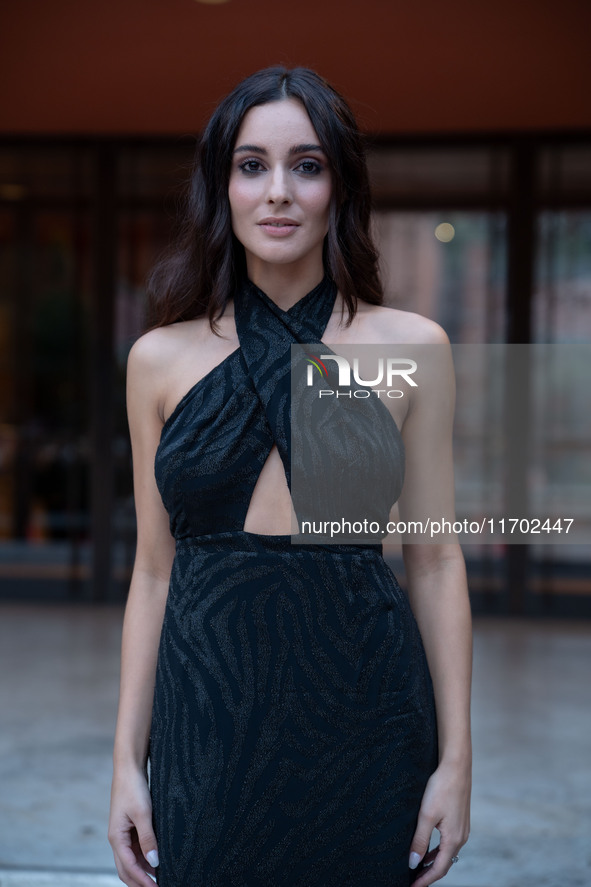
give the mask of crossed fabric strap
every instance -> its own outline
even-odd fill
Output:
[[[337,397],[338,383],[336,368],[310,385],[307,371],[312,359],[335,353],[321,341],[334,308],[337,291],[335,283],[326,275],[321,282],[287,311],[280,308],[249,279],[244,282],[235,296],[235,321],[243,357],[281,458],[300,527],[303,521],[371,521],[385,527],[390,509],[401,491],[404,471],[404,450],[398,429],[388,410],[373,393],[361,399],[351,395],[363,386],[353,384],[351,392],[342,390]],[[380,532],[339,534],[338,542],[356,541],[379,542],[385,533]]]

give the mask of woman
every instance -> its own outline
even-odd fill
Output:
[[[303,342],[319,356],[332,344],[438,344],[448,356],[436,384],[422,385],[374,410],[359,445],[370,449],[385,429],[379,485],[387,515],[406,478],[399,504],[401,518],[412,514],[412,502],[437,490],[443,515],[453,514],[450,453],[453,378],[446,335],[436,324],[417,315],[383,307],[375,253],[369,235],[369,189],[361,139],[348,105],[321,77],[306,69],[270,68],[246,78],[217,108],[201,138],[184,227],[176,250],[153,273],[157,324],[133,346],[128,363],[128,406],[138,527],[137,555],[124,619],[121,682],[109,834],[120,878],[131,887],[148,887],[151,872],[164,887],[229,885],[309,887],[432,884],[447,872],[468,835],[470,780],[469,696],[471,652],[470,616],[463,559],[457,544],[404,544],[409,603],[383,559],[380,540],[307,544],[289,535],[303,515],[292,507],[289,409],[290,344]],[[429,852],[432,829],[440,830],[440,846]],[[346,431],[354,435],[362,414],[358,411]]]

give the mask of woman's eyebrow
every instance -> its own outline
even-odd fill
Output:
[[[289,154],[292,155],[311,152],[323,152],[322,146],[310,143],[291,146],[289,150]],[[242,153],[256,153],[264,155],[269,154],[265,148],[252,144],[246,144],[238,147],[234,150],[233,154]]]
[[[289,153],[292,154],[296,154],[312,152],[323,152],[323,148],[319,145],[311,143],[306,143],[297,145],[291,147]]]

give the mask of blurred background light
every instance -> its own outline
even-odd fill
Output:
[[[27,190],[20,184],[5,183],[5,184],[0,183],[0,199],[5,200],[20,200],[24,198]]]
[[[449,242],[454,238],[455,234],[455,230],[452,224],[448,223],[442,223],[437,225],[434,232],[436,238],[440,241],[445,243]]]

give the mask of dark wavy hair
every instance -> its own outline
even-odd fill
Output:
[[[383,291],[378,272],[378,256],[369,231],[371,204],[364,141],[351,110],[339,93],[322,77],[310,69],[299,67],[292,69],[275,66],[257,72],[243,80],[218,105],[198,142],[194,165],[175,243],[153,269],[148,280],[151,328],[207,315],[213,332],[227,303],[246,274],[245,250],[233,234],[228,190],[233,150],[242,120],[251,107],[289,98],[299,99],[305,107],[333,173],[333,192],[323,253],[325,270],[335,282],[347,306],[349,325],[356,312],[358,298],[372,304],[383,304]]]

